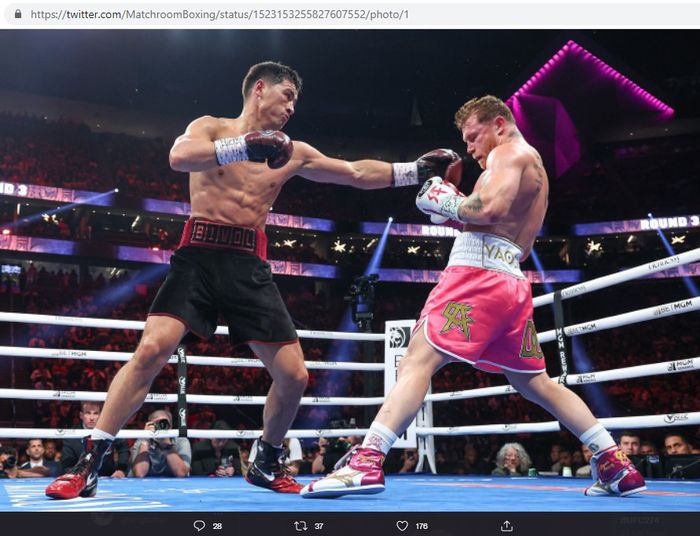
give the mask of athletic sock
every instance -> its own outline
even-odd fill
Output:
[[[602,424],[597,423],[582,434],[579,439],[590,449],[594,456],[612,447],[616,447],[616,443],[608,431],[604,428]]]
[[[371,425],[369,430],[362,444],[362,448],[370,448],[381,451],[385,455],[387,455],[393,444],[399,437],[390,429],[382,424],[374,421]]]

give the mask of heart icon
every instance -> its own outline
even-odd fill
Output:
[[[408,528],[408,522],[404,520],[402,521],[398,521],[397,520],[396,525],[399,531],[403,532],[404,531]]]

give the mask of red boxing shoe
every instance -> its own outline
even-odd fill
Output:
[[[70,469],[67,473],[59,477],[48,486],[45,491],[46,495],[55,499],[73,499],[79,497],[93,497],[96,493],[98,474],[95,452],[88,452],[82,454],[74,467]]]

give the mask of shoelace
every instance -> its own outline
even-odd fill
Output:
[[[81,456],[76,464],[70,471],[71,474],[79,474],[84,472],[88,472],[89,467],[94,457],[90,454],[86,454],[85,456]]]

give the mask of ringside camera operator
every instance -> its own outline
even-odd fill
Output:
[[[18,454],[16,448],[9,446],[2,446],[0,449],[0,478],[8,478],[12,479],[17,478],[27,478],[47,476],[47,475],[39,473],[36,469],[20,469],[18,466]]]
[[[312,474],[318,474],[327,473],[332,471],[337,462],[356,444],[361,443],[361,437],[348,435],[335,438],[319,438],[319,450],[312,463]],[[352,421],[349,423],[344,420],[338,421],[331,421],[329,425],[331,429],[348,428],[355,425]]]
[[[187,438],[179,437],[174,439],[163,437],[156,437],[149,439],[138,439],[133,447],[132,475],[136,477],[156,476],[163,477],[185,477],[189,475],[192,456],[190,443]],[[155,410],[150,415],[144,429],[155,433],[159,431],[170,430],[172,426],[172,414],[166,409]]]

